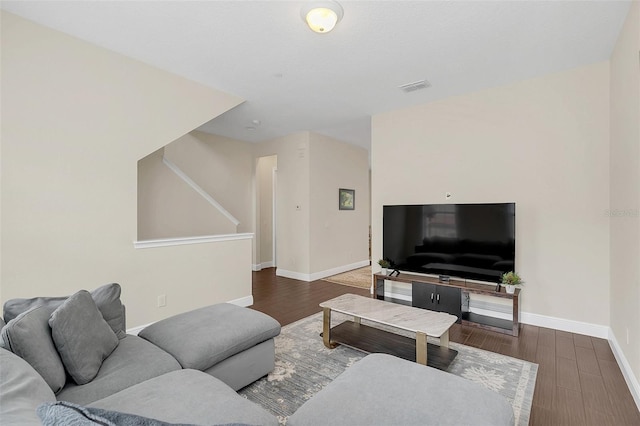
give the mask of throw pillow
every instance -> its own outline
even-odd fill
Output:
[[[49,322],[52,332],[53,341],[69,374],[78,385],[86,384],[96,376],[105,358],[109,356],[118,345],[119,340],[102,316],[91,296],[86,290],[82,290],[69,298],[52,313]]]
[[[90,292],[95,303],[103,317],[120,340],[126,336],[126,327],[125,308],[120,299],[121,295],[121,286],[116,283],[111,283],[100,287]]]
[[[54,344],[48,322],[53,309],[46,306],[39,306],[21,314],[12,320],[2,329],[1,333],[5,348],[27,361],[44,379],[54,393],[58,393],[64,386],[66,381],[66,374],[63,364]]]
[[[119,284],[115,283],[111,283],[102,286],[92,291],[91,295],[105,320],[106,320],[120,340],[126,336],[125,309],[120,299],[121,293],[121,288]],[[4,321],[8,322],[20,314],[36,306],[47,305],[54,309],[60,306],[69,296],[62,297],[39,297],[27,299],[12,299],[7,301],[4,305]]]

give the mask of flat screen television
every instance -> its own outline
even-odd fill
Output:
[[[515,203],[495,203],[491,204],[440,204],[418,205],[388,205],[383,207],[383,258],[389,260],[394,269],[405,271],[448,276],[492,282],[499,282],[502,274],[514,270],[515,260]]]

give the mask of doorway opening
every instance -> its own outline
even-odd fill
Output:
[[[256,231],[257,235],[256,260],[259,269],[271,267],[277,267],[277,155],[273,155],[258,158],[256,166],[256,193],[257,197],[256,204]]]

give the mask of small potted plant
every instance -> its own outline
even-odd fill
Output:
[[[387,269],[390,268],[391,265],[389,261],[385,259],[380,259],[378,262],[379,265],[382,269],[381,273],[385,275],[387,275]]]
[[[512,294],[515,292],[515,286],[519,286],[524,284],[524,282],[518,274],[513,271],[510,271],[504,274],[503,273],[501,280],[501,284],[505,286],[507,293]]]

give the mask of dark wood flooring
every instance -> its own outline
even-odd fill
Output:
[[[451,331],[450,340],[456,342],[537,363],[539,366],[529,425],[586,425],[601,426],[640,425],[640,414],[610,348],[607,340],[550,329],[524,325],[518,338],[476,328],[455,324]],[[275,268],[269,268],[253,274],[253,308],[270,315],[284,325],[288,324],[320,311],[319,303],[345,293],[351,293],[369,296],[369,291],[321,281],[306,282],[275,276]]]

